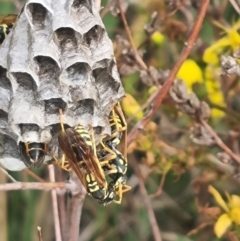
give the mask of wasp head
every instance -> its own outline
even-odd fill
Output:
[[[37,168],[41,166],[45,158],[46,152],[46,144],[44,143],[39,143],[35,142],[29,143],[30,142],[23,143],[25,142],[20,142],[19,145],[20,152],[21,154],[21,158],[24,163],[27,167],[32,167]]]

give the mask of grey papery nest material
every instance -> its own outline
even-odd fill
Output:
[[[53,155],[58,153],[58,145],[57,138],[60,128],[59,108],[64,110],[64,123],[72,128],[80,123],[87,128],[91,124],[97,133],[96,139],[98,140],[100,134],[110,134],[110,129],[108,121],[108,115],[111,109],[111,104],[119,101],[125,95],[117,70],[114,56],[112,43],[107,34],[101,19],[94,5],[94,1],[70,0],[63,1],[55,0],[29,0],[25,5],[13,29],[0,47],[0,162],[7,168],[13,170],[20,170],[26,167],[21,161],[17,145],[19,141],[26,142],[44,142],[48,144]]]

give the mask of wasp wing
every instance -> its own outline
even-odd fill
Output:
[[[0,24],[11,24],[15,23],[16,20],[18,15],[16,14],[7,14],[9,15],[4,15],[0,16]]]
[[[85,175],[81,169],[80,165],[79,164],[79,160],[78,160],[76,155],[73,151],[71,142],[69,142],[69,135],[72,135],[68,132],[60,132],[59,136],[58,137],[59,145],[62,151],[66,156],[68,161],[69,161],[70,165],[82,183],[85,188],[87,189],[87,183],[86,185]]]
[[[101,167],[98,159],[94,156],[89,147],[86,143],[85,141],[77,131],[71,128],[68,129],[66,129],[66,135],[68,139],[68,143],[70,144],[72,152],[77,157],[74,159],[78,160],[78,166],[80,161],[81,163],[82,161],[81,165],[86,171],[88,173],[93,173],[95,176],[97,183],[101,186],[105,188],[107,184],[104,173]]]

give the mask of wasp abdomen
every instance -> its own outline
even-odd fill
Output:
[[[94,175],[92,174],[88,174],[86,175],[87,187],[88,191],[95,199],[102,200],[104,199],[106,195],[106,191],[105,189],[100,187],[96,181]]]
[[[78,124],[74,129],[77,131],[84,140],[91,150],[91,151],[93,150],[92,141],[90,136],[87,130],[80,124]]]

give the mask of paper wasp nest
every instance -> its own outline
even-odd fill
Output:
[[[57,138],[60,128],[59,109],[64,109],[64,123],[72,127],[80,123],[87,128],[90,123],[98,134],[109,134],[110,130],[107,117],[111,109],[111,100],[115,103],[123,97],[124,93],[117,70],[114,57],[112,43],[107,34],[99,14],[95,8],[93,0],[29,0],[25,5],[11,32],[0,47],[0,162],[7,168],[13,170],[20,170],[26,167],[20,160],[20,154],[18,148],[18,142],[44,142],[49,144],[51,152],[56,153],[58,144]]]

